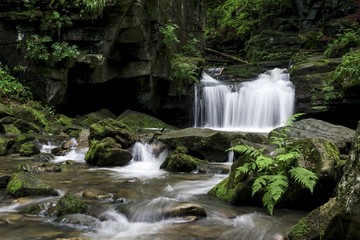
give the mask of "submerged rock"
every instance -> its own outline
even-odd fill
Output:
[[[85,189],[82,195],[83,198],[90,199],[100,200],[105,199],[111,199],[113,198],[113,194],[103,191],[96,189]]]
[[[56,196],[59,194],[58,193],[54,188],[47,184],[37,179],[30,173],[21,171],[22,172],[16,173],[11,177],[11,178],[7,186],[6,193],[16,198],[30,196]]]
[[[165,209],[164,210],[164,216],[167,218],[182,217],[186,217],[186,218],[190,217],[194,217],[196,218],[191,220],[196,220],[200,218],[204,218],[208,215],[207,214],[204,208],[199,205],[190,203],[182,203],[174,206],[169,207]]]

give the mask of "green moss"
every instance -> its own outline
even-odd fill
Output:
[[[229,178],[227,178],[225,179],[214,187],[209,191],[209,194],[213,195],[222,200],[229,202],[233,202],[233,201],[235,198],[235,191],[233,188],[229,188]]]
[[[29,156],[34,155],[38,153],[40,153],[40,151],[36,144],[33,142],[29,142],[22,144],[20,148],[19,152],[21,156]]]
[[[73,119],[64,115],[60,114],[56,116],[56,120],[55,121],[61,125],[67,127],[71,126],[73,123]]]
[[[0,156],[6,155],[8,150],[9,142],[9,140],[4,138],[0,137]]]
[[[136,130],[142,128],[164,128],[173,129],[175,128],[154,117],[146,114],[128,110],[122,114],[118,117],[119,122],[127,126],[131,129]]]
[[[8,134],[14,134],[16,135],[21,133],[21,132],[17,127],[12,124],[4,124],[5,133]]]
[[[26,214],[34,214],[36,215],[40,213],[41,211],[41,207],[38,205],[34,205],[32,206],[26,207],[20,211],[21,213]]]
[[[69,195],[65,195],[59,200],[55,208],[58,216],[69,215],[67,214],[86,213],[88,208],[88,207],[82,200],[75,196]]]
[[[97,157],[96,154],[98,151],[100,141],[96,140],[91,140],[89,148],[90,149],[86,152],[85,157],[85,161],[89,163],[90,162]]]

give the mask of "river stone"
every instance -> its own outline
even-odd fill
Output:
[[[37,144],[33,142],[29,142],[25,143],[20,146],[20,151],[19,149],[20,156],[30,156],[41,153],[40,152],[40,149],[39,149]]]
[[[86,213],[88,209],[88,206],[79,198],[75,196],[71,195],[64,195],[64,196],[60,198],[56,205],[55,210],[56,215],[58,216],[62,216],[70,214],[82,213]]]
[[[16,173],[12,176],[7,186],[6,193],[16,198],[30,196],[56,196],[59,194],[58,193],[54,188],[47,184],[34,177],[31,173],[25,172],[21,171],[23,172]]]
[[[337,191],[334,198],[331,198],[328,202],[316,209],[300,220],[288,234],[288,235],[291,240],[314,239],[319,239],[321,238],[330,240],[345,239],[343,240],[359,239],[360,235],[360,193],[360,139],[360,124],[359,122],[356,132],[355,139],[350,154],[343,171],[344,173],[337,186]]]
[[[190,203],[182,203],[174,206],[169,207],[165,209],[164,210],[164,215],[166,218],[185,217],[191,217],[189,216],[197,217],[197,219],[201,218],[205,218],[207,215],[207,214],[204,208],[199,205],[194,204]]]
[[[224,133],[215,131],[210,129],[192,128],[188,128],[180,130],[166,132],[159,136],[158,140],[164,143],[169,147],[174,149],[178,146],[183,146],[187,148],[191,155],[197,157],[201,159],[205,159],[211,162],[226,162],[228,159],[228,155],[225,151],[231,147],[229,134]]]
[[[133,133],[131,131],[127,126],[120,122],[113,119],[108,118],[100,121],[91,125],[90,128],[90,139],[100,140],[106,138],[106,137],[110,137],[116,140],[117,143],[121,144],[122,147],[127,148],[131,146],[135,141],[133,137]]]
[[[122,149],[121,145],[117,143],[114,139],[108,137],[100,141],[94,140],[91,141],[90,147],[85,156],[85,161],[89,164],[97,166],[121,166],[126,164],[130,162],[132,158],[132,154],[127,150]]]
[[[77,214],[70,214],[62,216],[55,220],[55,222],[59,223],[64,224],[78,225],[82,227],[86,227],[92,229],[99,227],[99,225],[102,223],[96,218],[85,214],[79,213],[75,213]],[[84,239],[82,238],[69,238],[72,239]]]
[[[304,138],[319,139],[323,139],[334,143],[339,149],[343,153],[348,153],[350,149],[353,138],[355,135],[355,130],[339,125],[335,125],[318,119],[309,118],[307,119],[303,119],[295,122],[292,127],[286,127],[290,130],[287,134],[292,138],[300,139]],[[278,129],[276,129],[269,133],[269,137],[270,136]]]
[[[6,188],[11,177],[11,176],[4,174],[0,173],[0,189]]]
[[[103,191],[95,189],[85,189],[82,195],[83,198],[90,199],[100,200],[105,199],[111,199],[113,198],[113,194]]]
[[[10,148],[14,141],[12,139],[6,138],[2,136],[0,136],[0,156],[3,156],[7,154],[10,149]]]
[[[175,151],[171,152],[167,158],[165,160],[160,167],[160,169],[164,169],[171,172],[189,172],[193,171],[197,169],[198,163],[202,162],[201,160],[191,156],[187,154],[188,150],[184,147],[178,146]]]
[[[38,153],[40,154],[33,155],[32,158],[34,162],[49,162],[54,159],[54,155],[50,153]]]
[[[0,118],[6,117],[8,116],[12,116],[13,114],[9,107],[1,103],[0,104]]]

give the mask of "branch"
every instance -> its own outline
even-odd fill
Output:
[[[220,52],[209,48],[204,48],[205,51],[215,54],[219,55],[225,58],[229,59],[233,61],[240,62],[245,64],[249,64],[250,63],[246,61],[236,57]]]

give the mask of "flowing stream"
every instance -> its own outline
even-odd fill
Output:
[[[275,128],[283,125],[293,113],[294,107],[295,89],[286,70],[277,68],[259,75],[256,80],[248,82],[243,82],[239,84],[225,84],[224,82],[216,80],[205,73],[204,72],[200,84],[195,87],[194,120],[195,127],[204,127],[232,131],[257,132],[268,132]]]
[[[1,239],[48,239],[81,237],[87,239],[139,240],[144,239],[174,240],[195,239],[201,240],[216,239],[276,240],[281,238],[305,213],[293,211],[277,209],[274,217],[269,216],[263,209],[252,207],[237,207],[229,204],[207,194],[210,189],[226,177],[226,175],[207,173],[172,173],[161,170],[159,166],[166,157],[168,153],[157,144],[146,144],[136,143],[132,150],[134,158],[127,166],[110,168],[98,168],[87,165],[84,161],[84,155],[87,149],[75,149],[67,155],[62,157],[57,157],[53,160],[54,164],[65,164],[72,166],[65,171],[59,172],[37,172],[36,177],[56,188],[61,194],[68,193],[80,196],[86,189],[95,189],[111,193],[108,197],[98,200],[85,200],[90,207],[89,214],[77,214],[67,218],[52,218],[42,215],[31,215],[19,213],[24,207],[42,203],[46,206],[61,197],[31,198],[23,198],[15,200],[5,196],[5,189],[0,190],[0,225]],[[196,221],[181,217],[169,218],[165,217],[164,210],[181,203],[188,203],[202,206],[208,214],[206,218]],[[11,171],[20,163],[25,163],[32,160],[16,156],[1,157],[0,166],[3,172]],[[218,167],[228,168],[230,163],[226,163]],[[70,162],[63,159],[74,160]]]

